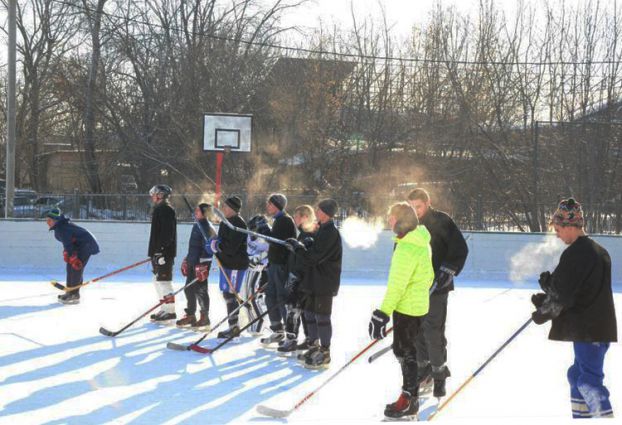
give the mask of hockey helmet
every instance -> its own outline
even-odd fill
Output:
[[[162,198],[167,198],[172,194],[172,190],[170,186],[162,184],[157,184],[150,189],[149,194],[151,196],[158,195],[158,194],[162,195]]]

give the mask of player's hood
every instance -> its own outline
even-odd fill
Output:
[[[430,234],[424,225],[419,225],[416,229],[409,232],[401,238],[394,237],[394,240],[397,244],[408,243],[413,245],[426,247],[429,246],[431,238]]]

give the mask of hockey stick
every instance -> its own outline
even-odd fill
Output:
[[[248,328],[268,314],[271,311],[275,309],[280,307],[283,303],[282,302],[273,306],[261,314],[256,318],[240,329],[238,333],[229,337],[217,345],[213,348],[208,348],[202,347],[198,345],[191,345],[190,348],[193,351],[204,354],[211,354],[232,340]]]
[[[226,226],[232,230],[266,240],[268,242],[274,243],[285,247],[290,250],[292,250],[290,246],[287,242],[280,239],[265,235],[260,233],[234,226],[224,215],[218,208],[214,207],[213,209],[215,213]]]
[[[521,327],[492,354],[482,365],[441,404],[439,405],[437,409],[428,416],[427,420],[429,421],[433,419],[440,411],[446,407],[449,402],[481,372],[503,349],[517,336],[532,322],[532,318],[529,318]]]
[[[393,345],[392,344],[388,346],[383,348],[377,352],[369,356],[368,361],[368,363],[371,363],[379,358],[388,352],[392,349]],[[429,291],[429,293],[431,296],[437,286],[437,282],[435,279]]]
[[[202,336],[196,341],[188,345],[179,344],[171,342],[167,342],[167,348],[178,351],[188,351],[192,349],[191,347],[196,346],[200,343],[209,335],[218,328],[224,323],[231,317],[233,316],[246,304],[248,305],[258,294],[262,292],[267,284],[267,282],[248,298],[245,302],[241,304],[229,314],[226,316],[212,328]]]
[[[377,352],[373,354],[368,357],[368,363],[371,363],[376,360],[383,355],[389,351],[393,348],[393,345],[392,344],[383,348]]]
[[[230,277],[226,274],[224,269],[222,265],[216,255],[213,255],[213,258],[217,265],[220,271],[224,276],[231,292],[235,297],[238,303],[243,303],[243,301],[235,289],[231,281]],[[203,229],[195,215],[191,205],[185,196],[183,196],[183,200],[185,201],[186,205],[191,213],[196,226],[197,226],[203,237],[206,242],[210,239]],[[208,223],[209,232],[212,237],[217,235],[216,231],[210,221],[206,217],[207,225]]]
[[[63,285],[56,281],[51,281],[50,284],[56,288],[63,291],[68,292],[74,291],[82,287],[86,286],[90,284],[130,269],[149,262],[151,259],[146,259],[141,261],[127,266],[96,278],[92,279],[88,281],[73,287],[67,287]]]
[[[262,405],[257,406],[257,412],[263,415],[275,418],[286,418],[293,412],[298,409],[307,401],[321,389],[347,368],[350,365],[381,340],[377,339],[370,343],[351,359],[318,387],[306,395],[289,410],[282,410],[270,408]],[[393,331],[392,327],[386,330],[386,336]]]
[[[148,314],[166,302],[170,297],[174,297],[175,295],[199,281],[198,277],[189,283],[183,286],[177,290],[170,294],[165,296],[162,300],[132,321],[120,329],[116,331],[112,331],[108,330],[103,327],[100,327],[99,332],[103,335],[113,337],[115,337],[140,320]]]

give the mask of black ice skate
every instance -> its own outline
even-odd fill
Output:
[[[263,338],[260,339],[260,342],[264,347],[269,348],[274,348],[274,345],[284,340],[285,336],[283,331],[275,331],[277,332],[273,332],[270,336]]]
[[[384,413],[386,421],[398,421],[417,420],[417,415],[419,407],[418,397],[411,395],[411,393],[407,391],[402,391],[397,401],[386,405]]]
[[[278,348],[277,349],[278,354],[282,356],[286,356],[297,353],[297,349],[298,345],[297,340],[293,338],[287,338],[281,343],[280,343]]]
[[[315,342],[317,343],[307,343],[308,350],[302,352],[297,355],[297,360],[303,364],[305,364],[307,359],[317,350],[319,349],[319,343]]]
[[[58,296],[58,300],[63,304],[68,305],[75,304],[79,304],[80,300],[80,296],[78,292],[73,291]]]
[[[319,347],[319,349],[314,350],[306,360],[304,365],[306,368],[315,370],[319,369],[323,369],[329,367],[331,359],[330,356],[330,349],[326,347]]]
[[[173,320],[175,320],[177,316],[176,315],[175,313],[168,313],[164,311],[160,311],[154,315],[152,315],[152,321],[158,323],[165,322]]]
[[[240,331],[239,326],[235,325],[224,331],[219,332],[217,336],[217,338],[221,339],[225,339],[234,338],[240,335]]]

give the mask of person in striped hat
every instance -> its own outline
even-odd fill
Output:
[[[561,201],[552,217],[551,223],[557,236],[568,246],[561,255],[559,263],[552,273],[546,271],[540,275],[539,284],[544,292],[532,295],[532,302],[537,310],[531,315],[536,324],[543,324],[551,320],[549,340],[573,342],[574,364],[568,369],[567,376],[570,386],[571,406],[573,418],[588,418],[613,417],[613,412],[609,397],[609,391],[604,385],[604,375],[603,368],[605,356],[611,343],[617,341],[617,326],[611,284],[611,260],[608,251],[588,236],[584,230],[584,214],[580,203],[572,197]]]

